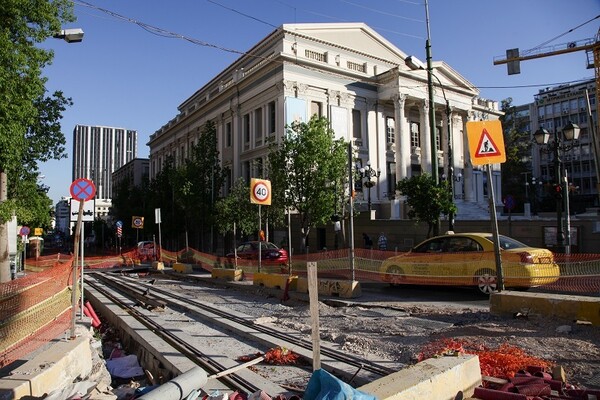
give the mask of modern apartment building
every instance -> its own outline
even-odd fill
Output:
[[[591,112],[595,117],[597,105],[595,80],[591,79],[587,81],[575,84],[567,84],[541,90],[534,97],[534,101],[530,106],[532,140],[534,132],[543,127],[551,133],[551,140],[555,132],[561,134],[562,128],[571,122],[578,125],[581,129],[579,143],[569,150],[560,152],[563,169],[567,171],[567,175],[572,194],[589,206],[598,205],[598,178],[596,160],[594,154],[594,142],[593,130],[588,119],[588,99],[591,107]],[[555,183],[554,157],[553,153],[542,147],[534,144],[532,148],[532,175],[542,181]]]
[[[81,178],[91,179],[96,184],[96,200],[105,203],[112,198],[112,184],[111,179],[112,173],[137,156],[137,131],[122,128],[101,126],[77,125],[73,132],[73,163],[72,176],[73,180]]]
[[[482,168],[471,166],[466,133],[466,122],[470,120],[495,120],[501,115],[497,102],[480,98],[478,89],[443,61],[433,61],[434,85],[434,104],[430,104],[426,70],[412,70],[406,63],[408,55],[363,23],[283,24],[178,106],[179,114],[150,136],[150,178],[155,177],[160,171],[167,157],[173,157],[176,166],[183,163],[198,139],[203,125],[212,120],[217,128],[219,150],[223,166],[231,170],[228,186],[238,178],[269,178],[265,168],[269,141],[281,142],[287,125],[294,121],[306,122],[314,114],[328,118],[337,137],[353,142],[357,150],[356,163],[364,166],[369,162],[372,168],[381,172],[369,194],[377,218],[401,218],[406,215],[404,200],[395,190],[395,183],[403,178],[432,171],[432,153],[429,108],[435,107],[435,127],[439,176],[448,175],[448,160],[453,159],[454,174],[457,179],[454,196],[460,208],[468,203],[480,203],[487,207],[486,175]],[[494,165],[492,177],[497,204],[502,197],[499,165]],[[359,207],[366,207],[368,193],[358,192],[356,199]],[[446,116],[446,99],[450,105],[450,116]],[[454,155],[449,158],[449,147]]]

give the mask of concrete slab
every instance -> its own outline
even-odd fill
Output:
[[[338,296],[344,298],[353,298],[360,297],[362,294],[361,286],[359,281],[358,281],[327,279],[318,279],[318,292],[320,295],[331,296]],[[296,290],[301,293],[308,293],[308,282],[306,278],[299,278],[298,281]]]
[[[481,384],[481,373],[478,356],[474,355],[462,355],[458,356],[434,358],[426,360],[383,378],[377,380],[358,388],[358,390],[374,395],[379,400],[420,400],[424,399],[451,400],[455,399],[459,390],[466,396],[472,395],[475,388]]]
[[[298,279],[298,276],[291,276],[288,274],[262,273],[253,273],[253,284],[270,288],[275,288],[279,289],[284,290],[289,279],[289,287],[290,290],[296,290],[296,283]]]
[[[88,376],[92,370],[92,357],[90,343],[90,336],[81,336],[71,340],[59,341],[55,344],[29,361],[13,370],[10,375],[0,379],[0,400],[9,399],[17,399],[27,396],[39,397],[65,386],[72,382],[75,378]]]
[[[175,263],[174,263],[172,267],[175,272],[188,274],[193,272],[193,269],[191,265],[190,264],[186,264],[177,262]]]
[[[557,317],[571,321],[578,320],[590,321],[593,325],[600,326],[600,298],[583,296],[542,293],[534,293],[515,291],[503,291],[499,293],[492,293],[490,300],[490,313],[497,315],[506,316],[525,311],[531,315],[537,314],[547,316]]]
[[[235,269],[217,268],[213,268],[211,271],[212,278],[221,279],[228,281],[239,281],[243,280],[243,269]]]

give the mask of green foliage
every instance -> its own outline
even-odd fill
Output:
[[[273,144],[269,156],[269,176],[272,182],[273,206],[282,210],[288,207],[298,212],[303,235],[306,240],[311,228],[320,225],[327,223],[334,212],[333,205],[336,198],[333,187],[341,188],[347,180],[346,174],[347,166],[347,143],[342,139],[336,139],[327,119],[313,116],[308,123],[295,124],[287,129],[286,135],[280,145]]]
[[[245,182],[241,177],[233,186],[229,194],[225,197],[219,199],[215,205],[215,219],[216,225],[219,231],[224,234],[233,231],[234,225],[239,232],[243,235],[248,235],[258,230],[258,206],[250,202],[250,193],[249,184]]]
[[[425,174],[413,176],[409,178],[405,178],[397,183],[397,187],[400,193],[407,196],[407,204],[409,207],[408,215],[410,219],[415,219],[417,223],[423,222],[427,223],[429,228],[427,237],[430,237],[432,233],[436,235],[435,228],[439,224],[440,214],[456,213],[457,209],[449,196],[450,186],[448,181],[441,181],[439,185],[435,185],[435,181],[431,175]]]
[[[501,101],[501,110],[505,113],[500,119],[502,122],[507,161],[501,165],[502,177],[502,193],[513,195],[516,199],[518,204],[524,204],[527,200],[525,197],[525,172],[530,171],[530,165],[531,147],[530,134],[526,129],[529,118],[519,118],[516,111],[516,107],[512,105],[512,97]]]
[[[43,68],[52,62],[53,52],[36,46],[60,30],[63,23],[73,21],[73,3],[68,0],[4,0],[0,9],[0,65],[0,131],[0,172],[6,173],[8,178],[7,193],[10,200],[0,203],[0,219],[4,221],[15,211],[21,223],[27,223],[35,226],[48,227],[50,222],[51,202],[47,195],[47,189],[37,185],[38,162],[64,157],[65,137],[60,131],[59,121],[66,106],[71,105],[71,101],[58,92],[46,98],[45,79],[42,74]]]

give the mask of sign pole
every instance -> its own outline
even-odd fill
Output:
[[[81,244],[81,258],[80,256],[81,262],[81,275],[80,273],[81,279],[81,293],[80,316],[80,320],[84,319],[83,318],[84,312],[84,236],[85,238],[84,231],[84,225],[82,222],[81,233],[81,239],[80,237]]]
[[[262,224],[261,217],[261,206],[259,203],[258,208],[259,223],[259,227],[258,256],[258,270],[259,274],[261,271],[262,245],[262,241],[261,234],[260,236],[262,226],[260,225]]]
[[[84,201],[80,200],[80,204],[77,223],[76,227],[74,247],[74,257],[72,267],[72,309],[71,328],[71,332],[70,339],[73,340],[76,338],[75,329],[75,323],[77,311],[77,295],[78,279],[77,275],[79,250],[79,245],[84,205]]]
[[[494,251],[495,253],[496,269],[498,284],[497,288],[498,292],[504,290],[504,286],[503,271],[500,252],[500,246],[499,239],[498,226],[496,212],[496,205],[492,179],[491,169],[491,165],[487,163],[487,175],[488,191],[490,198],[489,202],[490,204],[490,215],[492,220],[493,228]]]
[[[77,274],[79,251],[79,242],[82,236],[83,236],[82,225],[84,206],[85,201],[91,200],[96,195],[96,188],[92,180],[87,179],[81,178],[74,181],[70,187],[70,192],[72,197],[80,202],[75,235],[74,240],[74,254],[72,266],[72,303],[71,334],[70,339],[72,340],[76,338],[75,329],[75,322],[77,311],[77,301],[78,279]],[[81,296],[83,308],[83,240],[81,240],[82,244],[82,279],[82,292]]]

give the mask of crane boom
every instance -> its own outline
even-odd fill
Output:
[[[498,65],[505,64],[516,61],[523,61],[568,53],[585,50],[591,50],[599,44],[596,38],[589,38],[581,40],[552,46],[541,47],[524,51],[523,55],[519,55],[518,49],[513,49],[507,50],[507,55],[494,57],[493,65]]]
[[[519,48],[508,49],[505,56],[494,57],[493,64],[496,65],[507,64],[508,72],[509,75],[520,73],[520,61],[535,59],[585,50],[588,54],[588,59],[587,68],[593,68],[595,71],[596,95],[596,104],[600,99],[600,28],[595,38],[590,38],[561,44],[552,46],[540,47],[524,51],[523,55],[519,54]],[[597,188],[599,197],[600,195],[600,107],[596,106],[596,121],[593,121],[593,117],[591,109],[589,105],[589,98],[586,92],[588,107],[588,115],[592,141],[594,158],[596,168]]]

